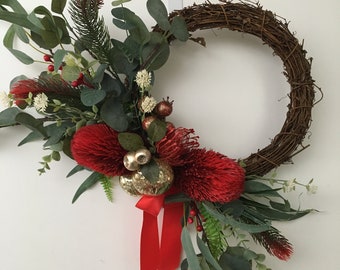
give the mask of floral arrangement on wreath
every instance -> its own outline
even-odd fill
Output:
[[[72,26],[64,15],[67,0],[52,0],[51,11],[40,5],[29,14],[16,0],[0,0],[0,19],[12,23],[4,38],[4,45],[24,64],[41,62],[14,48],[15,37],[40,51],[47,68],[35,79],[19,76],[11,82],[9,93],[1,92],[0,100],[5,107],[0,114],[0,127],[24,125],[31,131],[18,145],[37,140],[44,140],[43,148],[51,152],[43,158],[39,172],[44,173],[49,170],[51,161],[60,161],[61,153],[75,160],[77,164],[68,176],[85,169],[92,172],[75,193],[74,203],[85,190],[100,182],[108,198],[112,201],[112,183],[118,175],[120,186],[129,194],[142,197],[136,205],[144,211],[141,245],[141,270],[178,268],[182,246],[188,257],[181,263],[181,269],[251,269],[255,262],[257,269],[269,269],[263,264],[264,256],[253,251],[246,244],[251,239],[260,244],[271,254],[286,261],[292,254],[292,245],[270,222],[278,220],[292,220],[308,214],[313,210],[293,209],[280,191],[292,191],[298,184],[306,187],[309,192],[314,193],[316,189],[311,180],[306,186],[294,180],[289,181],[268,177],[249,175],[241,162],[211,150],[200,148],[198,137],[191,128],[177,127],[166,119],[173,111],[173,101],[168,98],[158,101],[152,96],[155,71],[165,64],[170,54],[169,45],[173,38],[184,42],[191,38],[184,18],[178,14],[169,17],[162,0],[147,0],[147,9],[157,24],[157,31],[150,31],[137,15],[123,5],[127,0],[112,1],[112,22],[114,26],[126,32],[126,39],[122,41],[110,37],[108,27],[98,13],[103,4],[103,0],[70,0],[68,9],[73,22]],[[158,239],[157,216],[162,207],[164,214],[162,238]],[[195,253],[189,231],[190,226],[195,226],[197,233],[197,244],[200,254]],[[236,239],[236,245],[229,244],[230,238]],[[38,114],[25,111],[33,107]]]

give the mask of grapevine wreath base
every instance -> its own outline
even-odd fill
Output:
[[[301,144],[308,131],[311,121],[311,111],[314,104],[314,99],[315,95],[314,88],[315,85],[311,75],[311,59],[306,58],[306,51],[295,36],[288,30],[288,23],[277,16],[270,11],[264,9],[259,5],[250,2],[234,3],[223,0],[223,4],[215,4],[207,3],[189,7],[173,12],[170,17],[179,15],[184,17],[189,31],[194,32],[198,30],[219,28],[223,28],[253,35],[259,38],[273,49],[274,53],[281,58],[284,66],[284,73],[291,87],[289,95],[290,101],[287,114],[286,119],[280,131],[273,139],[269,145],[244,159],[245,168],[247,175],[265,175],[273,169],[288,161],[297,153],[307,147]],[[202,39],[196,39],[192,37],[195,41],[202,42]]]
[[[4,39],[5,46],[20,60],[28,65],[35,61],[24,53],[13,48],[14,35],[27,44],[31,41],[47,51],[43,59],[49,66],[36,80],[20,76],[13,81],[9,95],[2,93],[0,99],[10,107],[0,113],[0,127],[22,124],[32,130],[19,145],[38,139],[45,140],[44,147],[53,152],[43,158],[41,174],[50,169],[49,162],[60,159],[61,151],[78,163],[68,176],[85,169],[92,172],[76,191],[73,202],[85,191],[98,182],[102,184],[107,196],[112,199],[112,178],[118,176],[121,187],[130,194],[141,196],[136,206],[143,210],[143,224],[141,236],[141,270],[174,270],[180,263],[182,247],[187,257],[181,264],[182,269],[234,269],[250,270],[255,261],[258,270],[268,269],[263,263],[264,256],[253,251],[246,244],[250,238],[263,246],[268,253],[286,261],[292,255],[292,245],[270,222],[292,220],[310,213],[312,209],[303,210],[291,208],[289,201],[280,193],[295,189],[296,179],[288,181],[264,176],[307,147],[302,144],[310,126],[312,108],[315,104],[315,85],[311,75],[311,59],[306,58],[306,51],[289,29],[286,21],[255,3],[222,1],[218,4],[206,3],[192,6],[172,12],[169,16],[162,0],[147,0],[147,9],[157,24],[151,32],[136,14],[122,5],[130,0],[113,0],[112,23],[128,35],[123,42],[110,37],[104,20],[97,16],[103,0],[69,0],[71,16],[75,27],[71,27],[63,13],[67,1],[52,0],[52,13],[40,5],[29,16],[17,0],[0,1],[0,19],[13,23]],[[173,108],[170,99],[157,102],[151,93],[155,71],[165,64],[170,52],[169,45],[176,39],[183,41],[190,39],[205,46],[204,38],[193,36],[196,30],[223,28],[256,36],[272,48],[274,52],[283,61],[284,73],[290,85],[288,110],[285,121],[280,131],[267,146],[241,160],[235,160],[217,152],[200,148],[194,130],[176,126],[166,120]],[[196,240],[200,253],[196,255],[188,229],[192,223],[197,226]],[[158,233],[158,213],[164,208],[161,240]],[[33,107],[44,117],[36,118],[23,110]],[[311,180],[305,187],[312,192]],[[237,242],[235,246],[230,245],[229,238]],[[75,50],[65,49],[64,43]],[[244,231],[248,238],[244,240]]]

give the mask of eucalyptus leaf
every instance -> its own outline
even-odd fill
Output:
[[[0,127],[4,127],[14,125],[17,123],[16,118],[17,115],[22,112],[21,110],[16,107],[10,107],[0,112]]]
[[[79,74],[81,71],[79,67],[77,66],[71,66],[65,65],[62,70],[62,76],[64,80],[71,82],[78,79],[79,75]]]
[[[149,13],[155,20],[162,30],[167,31],[170,29],[170,24],[168,18],[168,13],[166,8],[164,4],[161,0],[148,0],[147,3],[147,8]]]
[[[253,180],[248,180],[250,181],[245,181],[244,189],[244,193],[255,194],[258,196],[261,195],[265,196],[278,197],[282,197],[277,191],[281,190],[283,188],[275,188],[275,189],[261,182],[260,182]]]
[[[21,13],[12,12],[3,10],[0,10],[0,20],[2,20],[21,26],[34,32],[38,34],[41,33],[41,29],[34,24],[27,18],[27,14]]]
[[[25,126],[33,131],[39,132],[42,136],[47,137],[47,135],[46,131],[43,126],[43,122],[42,121],[35,118],[31,115],[27,113],[21,112],[17,114],[15,118],[16,122],[17,122]]]
[[[101,83],[101,89],[105,91],[106,93],[112,97],[117,97],[121,95],[121,94],[125,89],[122,83],[116,79],[112,78],[111,76],[106,73],[105,72],[102,80]]]
[[[29,65],[29,64],[33,64],[34,63],[34,59],[27,55],[27,54],[15,49],[9,49],[9,50],[18,60],[24,64]]]
[[[142,137],[135,133],[126,132],[122,132],[118,134],[118,140],[120,144],[125,150],[130,151],[136,151],[144,147],[144,143]]]
[[[116,72],[120,74],[128,74],[132,72],[137,66],[137,63],[131,62],[125,53],[120,50],[116,47],[113,47],[110,51],[110,60],[109,58],[110,63],[115,69]]]
[[[100,64],[95,73],[95,76],[93,78],[93,83],[95,83],[100,84],[98,83],[102,82],[103,78],[104,78],[105,72],[108,66],[107,64]]]
[[[128,118],[124,111],[123,105],[118,101],[113,98],[108,98],[101,107],[100,114],[104,122],[108,125],[114,129],[119,132],[123,132],[127,130],[129,122],[128,123]]]
[[[154,32],[155,33],[151,33],[151,37],[150,42],[149,42],[143,47],[142,54],[142,58],[143,64],[147,70],[151,71],[156,70],[163,66],[167,61],[169,57],[170,53],[170,50],[169,45],[167,41],[160,33]]]
[[[159,180],[160,170],[158,163],[153,159],[151,159],[150,162],[149,162],[141,167],[141,169],[140,169],[144,177],[151,183],[155,183]]]
[[[73,198],[72,203],[74,203],[85,191],[93,186],[99,181],[103,178],[103,175],[97,172],[93,172],[80,186],[77,190]]]
[[[27,17],[29,21],[33,24],[39,29],[42,31],[46,30],[45,29],[44,25],[42,23],[40,18],[38,18],[34,11],[30,13]]]
[[[60,153],[57,151],[53,151],[51,155],[52,159],[55,161],[60,161],[61,157]]]
[[[216,260],[213,256],[209,249],[203,241],[197,234],[196,237],[197,245],[203,256],[207,261],[208,262],[213,266],[215,270],[223,270],[220,266]]]
[[[25,75],[19,75],[15,77],[10,81],[10,89],[18,82],[24,80],[28,79],[29,78]]]
[[[20,51],[13,48],[14,40],[15,37],[17,33],[17,31],[20,31],[19,33],[22,40],[26,41],[22,35],[22,33],[19,29],[20,29],[20,27],[13,24],[14,25],[10,26],[4,37],[3,42],[4,46],[20,61],[25,64],[30,64],[34,63],[34,59],[29,56],[25,53]]]
[[[177,16],[173,18],[171,25],[170,31],[176,38],[177,39],[184,42],[187,41],[190,35],[187,29],[186,23],[183,17],[179,16]]]
[[[281,203],[270,200],[269,202],[272,208],[277,209],[277,210],[286,212],[291,211],[291,209],[290,204],[288,200],[284,199],[284,203]]]
[[[106,92],[105,91],[101,89],[97,89],[85,88],[86,89],[82,89],[80,94],[81,102],[86,106],[91,106],[95,105],[104,100],[106,96]]]
[[[190,269],[200,269],[200,264],[197,256],[194,249],[191,239],[190,234],[186,226],[184,226],[182,230],[181,237],[182,245],[187,257],[188,264]]]
[[[25,10],[21,4],[16,0],[0,0],[0,5],[3,5],[8,6],[12,8],[14,12],[18,13],[27,14]]]
[[[19,142],[18,146],[21,146],[27,143],[43,139],[44,137],[38,132],[33,131],[29,133],[24,139]]]
[[[250,261],[248,261],[242,257],[233,255],[230,254],[225,252],[225,253],[222,254],[219,260],[219,264],[220,264],[223,270],[252,270],[252,266]]]
[[[44,147],[50,146],[56,144],[60,142],[65,135],[66,129],[71,125],[64,123],[60,126],[56,124],[52,124],[45,127],[48,136],[48,140],[44,143]]]
[[[165,136],[167,131],[166,124],[164,121],[158,119],[154,119],[156,120],[152,121],[148,129],[147,130],[148,137],[154,142],[157,142],[161,140]]]
[[[80,165],[76,165],[67,175],[66,177],[68,178],[69,177],[77,173],[78,172],[85,170],[85,169],[84,167]]]
[[[134,13],[128,9],[124,7],[119,7],[111,10],[112,15],[117,19],[123,23],[121,25],[117,24],[117,20],[113,20],[113,22],[116,26],[129,31],[131,38],[135,39],[138,43],[142,45],[149,41],[150,37],[150,33],[149,33],[148,29],[142,20]]]
[[[57,70],[58,70],[61,65],[62,65],[64,58],[68,53],[68,51],[61,49],[57,49],[59,50],[56,50],[53,56],[54,65],[54,69]]]
[[[62,14],[66,5],[67,0],[52,0],[51,6],[51,10],[56,13]]]
[[[111,3],[113,7],[114,6],[118,6],[131,1],[132,0],[116,0]]]
[[[27,44],[30,42],[28,41],[30,41],[28,36],[26,32],[23,27],[13,24],[11,27],[13,27],[16,35],[21,41]]]

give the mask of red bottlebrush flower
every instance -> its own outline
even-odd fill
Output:
[[[10,93],[14,95],[15,103],[18,106],[23,108],[27,105],[24,100],[28,97],[29,93],[32,93],[34,96],[40,93],[44,93],[48,96],[53,95],[59,99],[63,97],[67,97],[67,100],[70,100],[70,97],[76,97],[78,100],[79,92],[72,88],[70,84],[63,80],[59,78],[46,77],[42,77],[36,80],[32,79],[21,80],[14,83],[10,91]]]
[[[83,127],[76,132],[72,140],[71,147],[72,154],[77,163],[83,166],[108,176],[114,176],[128,174],[129,172],[124,166],[123,161],[124,155],[128,152],[122,148],[118,140],[118,132],[117,132],[105,124],[97,124]]]
[[[25,107],[26,105],[26,101],[25,103],[24,99],[28,98],[28,94],[31,92],[34,95],[43,92],[41,88],[38,83],[35,80],[29,79],[25,80],[21,80],[15,83],[12,88],[11,87],[10,93],[14,95],[15,100],[15,104],[20,107]]]
[[[287,261],[291,256],[293,252],[293,248],[289,241],[275,229],[273,227],[273,229],[259,233],[256,233],[252,234],[253,239],[263,246],[267,251],[271,255],[275,256],[281,260]]]
[[[166,136],[163,139],[156,143],[156,148],[160,158],[165,161],[172,166],[181,166],[187,163],[188,159],[188,154],[194,149],[199,148],[198,136],[194,136],[194,129],[178,128],[170,128],[167,132]]]
[[[194,149],[190,156],[191,162],[184,166],[176,168],[176,183],[182,191],[195,200],[200,201],[208,201],[225,203],[239,198],[244,189],[245,172],[243,168],[238,165],[235,161],[219,153],[210,150],[208,151],[204,149]]]

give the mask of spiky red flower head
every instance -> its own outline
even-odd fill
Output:
[[[15,83],[11,89],[10,92],[13,96],[14,94],[15,104],[20,107],[25,107],[26,105],[26,101],[25,103],[24,99],[28,98],[29,93],[36,94],[41,93],[43,92],[41,88],[37,82],[35,80],[31,79],[26,79],[28,80],[21,80]]]
[[[166,135],[163,139],[156,143],[156,150],[159,155],[160,159],[166,161],[169,165],[174,166],[181,166],[187,163],[188,159],[188,154],[192,151],[190,150],[196,149],[199,145],[198,140],[198,136],[194,135],[194,129],[178,128],[169,128]]]
[[[124,155],[128,152],[122,148],[118,140],[118,133],[107,125],[103,124],[92,125],[83,127],[76,132],[71,143],[71,149],[73,157],[77,162],[78,164],[108,176],[115,176],[127,174],[130,172],[124,167],[123,161]]]
[[[74,89],[67,82],[60,78],[56,77],[41,77],[37,79],[27,79],[18,81],[14,83],[10,91],[11,94],[14,95],[15,103],[18,106],[22,108],[26,107],[27,105],[24,99],[28,97],[29,93],[32,93],[33,97],[40,93],[45,93],[49,98],[54,95],[58,99],[65,99],[70,103],[74,98],[79,101],[79,93]]]
[[[191,157],[191,162],[183,167],[176,168],[176,182],[179,186],[181,190],[193,199],[199,201],[208,201],[225,203],[239,198],[244,189],[245,172],[243,168],[238,165],[235,161],[219,153],[210,150],[208,151],[204,149],[193,149]]]
[[[273,229],[266,231],[252,234],[254,240],[261,244],[267,251],[271,255],[275,256],[281,260],[287,261],[291,256],[293,252],[293,248],[291,244],[280,232],[273,228]]]

